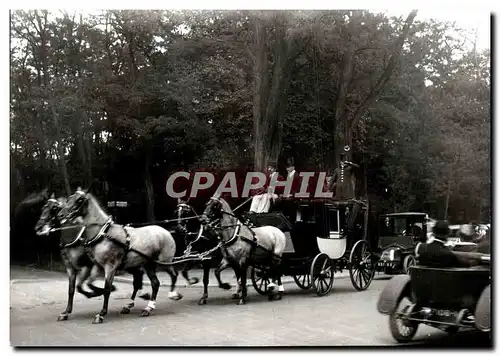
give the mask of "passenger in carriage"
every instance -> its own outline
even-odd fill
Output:
[[[292,183],[291,187],[290,196],[286,196],[285,198],[290,198],[288,197],[292,196],[300,191],[301,181],[301,179],[298,173],[296,172],[293,158],[288,158],[287,160],[287,164],[286,168],[287,174],[286,180],[290,180]]]
[[[280,180],[280,177],[276,169],[276,162],[270,161],[267,168],[267,179],[266,183],[263,188],[255,190],[252,192],[254,195],[252,199],[251,206],[249,212],[252,213],[265,213],[269,212],[272,203],[278,198],[278,194],[276,194],[277,187],[273,190],[271,186],[271,182],[273,179]]]
[[[289,221],[293,223],[296,219],[297,210],[296,201],[293,199],[294,195],[300,191],[301,183],[301,178],[298,173],[295,169],[294,159],[291,157],[286,160],[286,169],[287,175],[284,179],[291,184],[290,191],[288,192],[285,191],[285,187],[280,187],[281,189],[277,192],[284,198],[280,200],[278,209]]]

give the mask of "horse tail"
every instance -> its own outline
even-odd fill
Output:
[[[274,228],[273,235],[275,240],[274,243],[274,249],[273,253],[276,255],[281,256],[283,253],[286,246],[286,235],[278,228]]]

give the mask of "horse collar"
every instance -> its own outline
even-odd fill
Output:
[[[62,249],[67,248],[72,246],[74,245],[81,240],[81,237],[86,228],[86,226],[82,226],[82,227],[79,233],[75,239],[71,242],[69,243],[64,245],[61,240],[60,247]]]
[[[239,234],[241,226],[241,222],[238,221],[238,223],[235,227],[233,235],[227,242],[223,242],[224,247],[226,247],[232,244],[236,241],[239,236]]]
[[[113,223],[113,221],[111,217],[107,220],[107,221],[102,227],[96,236],[85,244],[88,245],[88,246],[96,242],[102,237],[105,235],[109,228]],[[128,237],[128,232],[127,235]]]

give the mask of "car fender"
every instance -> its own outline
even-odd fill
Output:
[[[475,312],[475,324],[478,329],[485,332],[489,332],[491,329],[491,285],[488,285],[482,292],[477,304]]]
[[[377,304],[377,309],[380,313],[385,314],[392,314],[396,309],[403,296],[408,293],[410,286],[410,275],[397,275],[390,280],[386,285],[379,297]]]

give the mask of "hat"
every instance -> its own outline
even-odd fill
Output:
[[[433,231],[434,235],[439,236],[445,236],[449,235],[450,230],[449,227],[449,223],[445,220],[440,220],[436,222],[433,228]]]
[[[267,166],[271,166],[276,167],[277,163],[277,161],[275,160],[268,160],[267,165]]]
[[[291,157],[286,160],[286,165],[289,166],[294,166],[294,159]]]

